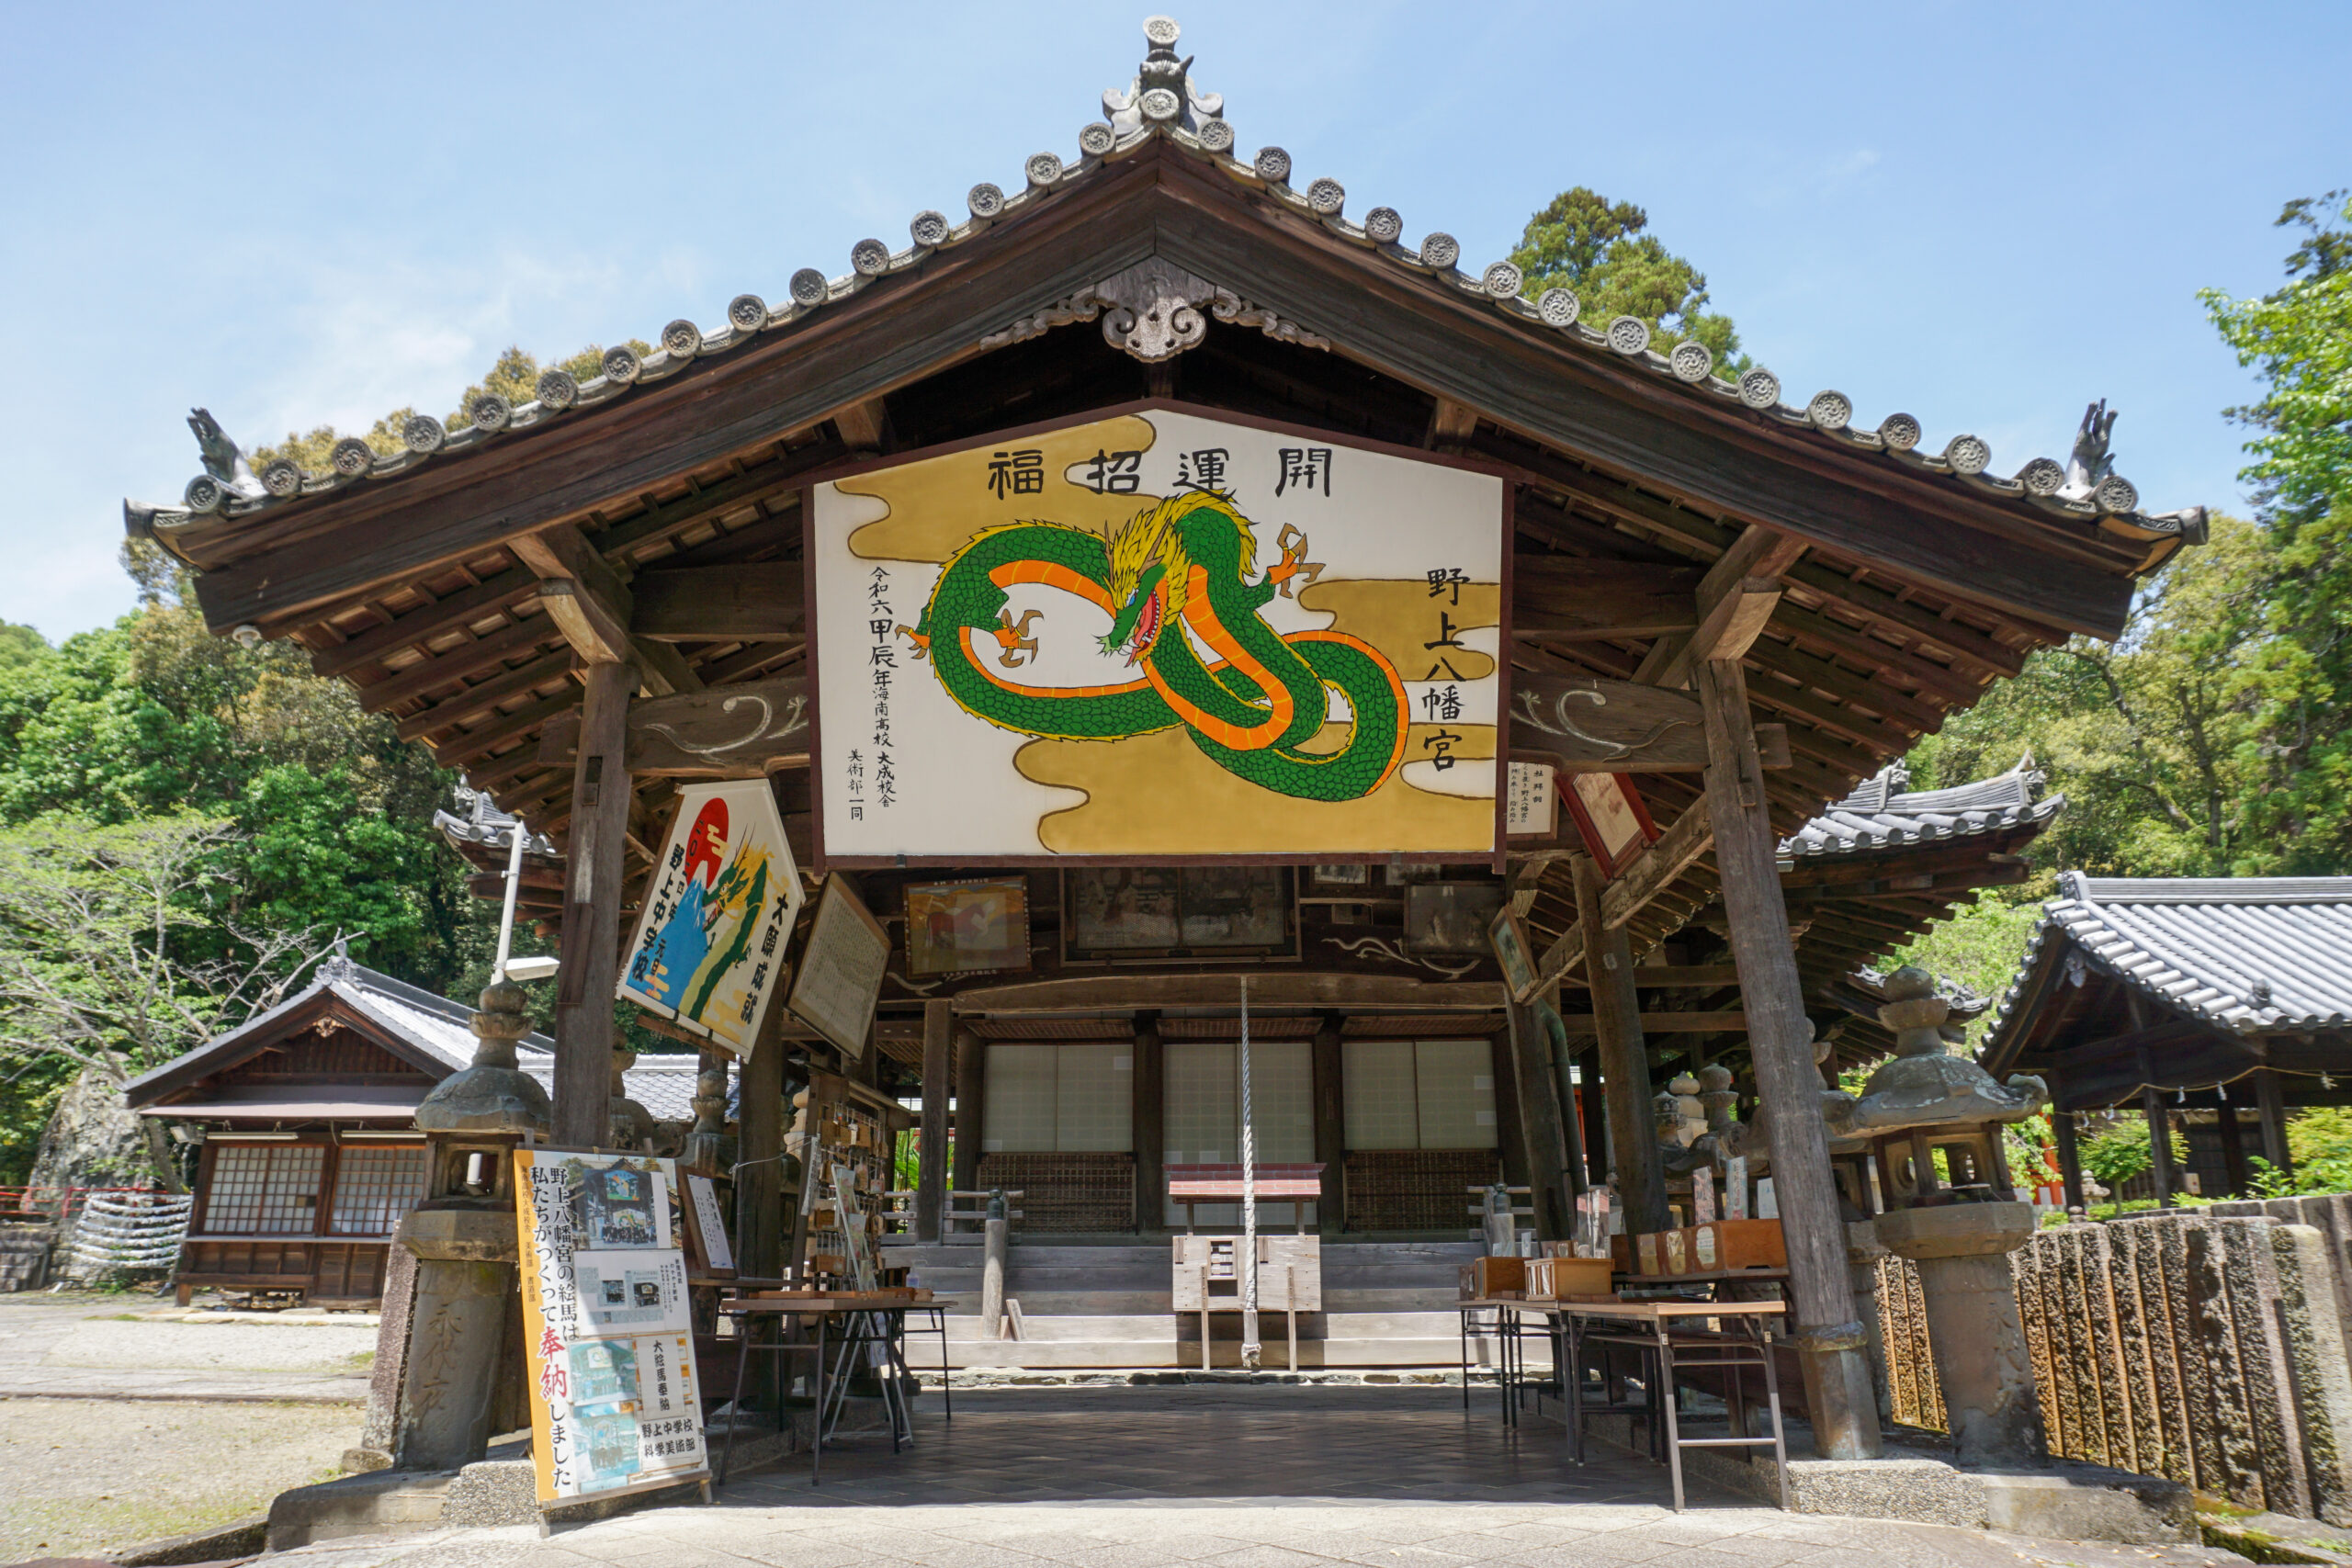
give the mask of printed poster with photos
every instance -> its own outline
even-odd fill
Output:
[[[770,784],[763,779],[691,785],[680,790],[678,807],[622,968],[616,994],[747,1057],[785,970],[786,951],[805,895]]]
[[[1354,855],[1487,856],[1501,850],[1498,718],[1503,700],[1509,491],[1503,479],[1478,465],[1156,403],[955,448],[893,458],[814,487],[807,524],[820,732],[816,771],[824,857],[848,866],[1017,857],[1117,863],[1244,853],[1322,862]]]
[[[531,1384],[537,1497],[543,1506],[572,1498],[640,1491],[700,1479],[708,1474],[683,1252],[674,1226],[675,1161],[664,1158],[526,1148],[514,1152],[524,1322]]]

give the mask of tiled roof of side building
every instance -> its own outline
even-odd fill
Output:
[[[1322,176],[1295,187],[1291,155],[1272,145],[1242,161],[1220,96],[1199,90],[1175,55],[1176,23],[1156,17],[1145,24],[1150,52],[1130,87],[1103,94],[1105,118],[1081,127],[1076,160],[1042,151],[1024,161],[1023,186],[1010,194],[986,182],[967,192],[967,219],[956,223],[934,209],[915,215],[905,249],[871,237],[852,247],[849,273],[835,278],[806,266],[792,276],[782,305],[746,292],[728,304],[723,323],[707,331],[684,318],[667,324],[650,354],[617,346],[604,354],[600,374],[583,382],[558,368],[540,377],[534,400],[519,406],[483,393],[465,411],[470,424],[455,432],[424,413],[407,421],[400,451],[379,456],[356,436],[337,443],[328,473],[309,473],[282,458],[261,470],[199,474],[176,507],[126,502],[126,525],[138,533],[216,513],[240,517],[369,480],[384,479],[558,423],[568,412],[604,405],[767,334],[796,330],[816,314],[1087,182],[1155,139],[1404,270],[1426,276],[1494,310],[1552,330],[1562,346],[1630,366],[1701,399],[1748,409],[1771,423],[2014,502],[2052,520],[2104,527],[2139,540],[2205,537],[2204,508],[2153,515],[2141,511],[2135,487],[2110,469],[2104,452],[2110,418],[2095,407],[2083,426],[2092,461],[2034,457],[2007,479],[1991,474],[1991,446],[1976,434],[1954,434],[1938,453],[1921,451],[1922,425],[1909,413],[1891,413],[1871,429],[1856,429],[1849,398],[1826,389],[1796,407],[1783,402],[1780,379],[1759,366],[1731,380],[1716,375],[1711,352],[1689,340],[1662,354],[1651,347],[1651,327],[1636,316],[1589,322],[1574,292],[1555,287],[1528,300],[1521,269],[1507,259],[1464,273],[1458,241],[1440,231],[1408,247],[1397,211],[1375,206],[1358,222],[1344,217],[1348,195],[1339,181]],[[1118,342],[1118,313],[1086,291],[1067,303],[1007,323],[982,346],[1012,342],[1103,313],[1106,333]],[[1218,320],[1317,348],[1329,343],[1262,308],[1221,292],[1212,307]]]
[[[1991,1033],[2001,1034],[2030,977],[2053,942],[2070,943],[2085,964],[2119,976],[2179,1012],[2240,1033],[2352,1025],[2352,878],[2098,878],[2069,871],[2061,874],[2060,896],[2048,905],[2018,975],[1996,1012]]]
[[[1906,791],[1907,772],[1899,761],[1880,772],[1780,844],[1780,854],[1793,858],[1866,852],[2047,823],[2065,806],[2064,794],[2034,798],[2043,776],[2032,767],[2030,754],[2004,773],[1973,783],[1934,791]]]

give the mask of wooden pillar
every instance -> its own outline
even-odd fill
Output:
[[[594,663],[587,666],[567,854],[568,876],[557,1010],[551,1142],[558,1148],[592,1148],[609,1143],[611,1081],[620,937],[619,914],[631,794],[626,754],[627,716],[640,677],[632,664]]]
[[[956,1100],[953,1188],[961,1190],[977,1190],[985,1124],[984,1098],[987,1045],[968,1028],[956,1030],[955,1047]]]
[[[1792,1340],[1802,1356],[1817,1450],[1824,1459],[1873,1459],[1883,1451],[1864,1327],[1857,1316],[1848,1262],[1848,1236],[1827,1150],[1818,1072],[1776,864],[1776,849],[1741,666],[1736,660],[1709,660],[1693,669],[1709,746],[1705,779],[1714,848],[1759,1094],[1768,1111],[1775,1190],[1786,1242]]]
[[[1343,1075],[1344,1053],[1340,1018],[1327,1015],[1312,1043],[1315,1158],[1323,1165],[1322,1197],[1317,1203],[1317,1233],[1334,1236],[1346,1227],[1344,1085]]]
[[[786,1124],[784,1097],[786,1043],[781,1038],[785,1009],[772,1003],[750,1057],[741,1064],[739,1079],[736,1254],[740,1273],[746,1279],[780,1280],[786,1266],[782,1161]]]
[[[1156,1014],[1146,1014],[1137,1019],[1134,1032],[1131,1063],[1131,1135],[1135,1177],[1135,1219],[1136,1234],[1150,1234],[1166,1228],[1165,1053]]]
[[[920,1122],[920,1158],[915,1207],[916,1237],[920,1242],[933,1243],[941,1239],[944,1196],[948,1184],[950,1101],[954,1034],[953,1002],[943,998],[925,1001]]]
[[[1531,1185],[1525,1127],[1525,1112],[1519,1092],[1515,1063],[1509,1030],[1498,1032],[1490,1041],[1490,1071],[1494,1081],[1498,1146],[1504,1180],[1510,1185]]]
[[[1666,1230],[1670,1221],[1660,1150],[1657,1141],[1646,1048],[1641,1027],[1629,941],[1623,928],[1608,929],[1602,914],[1602,880],[1597,864],[1581,854],[1573,861],[1579,924],[1584,938],[1586,977],[1592,1002],[1601,1075],[1608,1102],[1608,1122],[1618,1202],[1628,1235]]]
[[[1587,1163],[1586,1186],[1600,1187],[1612,1179],[1605,1095],[1602,1089],[1600,1052],[1597,1045],[1585,1051],[1577,1059],[1580,1081],[1577,1088],[1582,1119],[1582,1144]]]
[[[1566,1145],[1561,1112],[1547,1064],[1549,1047],[1532,1009],[1513,1004],[1508,1008],[1510,1044],[1527,1151],[1536,1234],[1541,1240],[1565,1239],[1572,1234],[1573,1213],[1566,1185]]]
[[[1548,1010],[1536,1010],[1532,1015],[1542,1022],[1550,1077],[1562,1123],[1564,1141],[1566,1188],[1568,1202],[1568,1224],[1573,1226],[1577,1202],[1590,1184],[1588,1176],[1589,1161],[1571,1071],[1571,1055],[1558,1010],[1558,989],[1555,986],[1537,998],[1547,1005]]]
[[[2171,1147],[2169,1121],[2160,1091],[2153,1087],[2143,1087],[2142,1095],[2143,1113],[2147,1122],[2152,1153],[2151,1175],[2155,1203],[2159,1209],[2169,1207],[2174,1197],[2181,1189],[2178,1172],[2175,1165]]]
[[[2081,1166],[2075,1113],[2052,1109],[2051,1117],[2064,1191],[2064,1204],[2070,1211],[2087,1207],[2083,1189]],[[2057,1096],[2056,1084],[2052,1083],[2053,1102]]]
[[[2280,1174],[2291,1173],[2293,1164],[2286,1134],[2287,1117],[2279,1080],[2275,1070],[2262,1066],[2253,1073],[2263,1147],[2263,1158]]]
[[[2239,1117],[2239,1106],[2228,1099],[2225,1087],[2216,1091],[2217,1128],[2224,1168],[2224,1179],[2231,1195],[2244,1195],[2250,1190],[2250,1180]]]

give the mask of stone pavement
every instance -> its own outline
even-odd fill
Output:
[[[365,1403],[368,1371],[358,1358],[375,1348],[376,1330],[366,1325],[122,1320],[154,1307],[150,1298],[0,1294],[0,1398],[34,1396],[220,1402]]]
[[[1603,1568],[1654,1562],[1678,1568],[2012,1568],[2039,1563],[2093,1568],[2237,1562],[2225,1553],[2022,1541],[1937,1527],[1786,1515],[1695,1486],[1688,1514],[1669,1512],[1663,1470],[1624,1453],[1598,1450],[1583,1470],[1566,1464],[1556,1424],[1502,1427],[1490,1393],[1464,1414],[1458,1390],[1199,1386],[1169,1389],[988,1391],[960,1398],[952,1422],[926,1397],[914,1450],[892,1457],[886,1438],[865,1434],[828,1452],[825,1484],[812,1488],[805,1454],[744,1475],[717,1492],[717,1503],[648,1509],[539,1537],[533,1528],[441,1530],[398,1538],[331,1541],[271,1557],[273,1568],[1136,1568],[1180,1563],[1218,1568],[1445,1568],[1483,1562],[1518,1568]]]

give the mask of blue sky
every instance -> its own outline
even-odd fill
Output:
[[[1030,152],[1076,152],[1076,133],[1141,58],[1144,4],[811,6],[667,4],[62,6],[0,0],[0,302],[12,364],[0,380],[2,615],[61,638],[121,614],[132,598],[115,565],[122,496],[172,501],[198,466],[185,412],[205,404],[248,446],[326,421],[356,427],[404,402],[441,414],[509,342],[548,357],[691,319],[714,323],[738,291],[780,299],[797,266],[845,273],[852,243],[871,233],[901,246],[916,210],[962,211],[962,192],[984,178],[1012,187]],[[2112,399],[2119,464],[2151,507],[2241,506],[2239,433],[2220,413],[2251,386],[2205,324],[2195,290],[2274,288],[2290,241],[2269,226],[2283,200],[2352,183],[2352,7],[2338,4],[1505,5],[1194,3],[1177,10],[1198,84],[1222,93],[1241,149],[1287,147],[1299,182],[1328,174],[1346,185],[1351,214],[1393,205],[1412,238],[1441,228],[1462,239],[1465,269],[1503,256],[1532,209],[1575,183],[1645,205],[1668,247],[1690,257],[1792,402],[1834,386],[1869,425],[1899,408],[1920,417],[1931,449],[1964,430],[1989,439],[1999,473],[2065,449],[2086,400]]]

